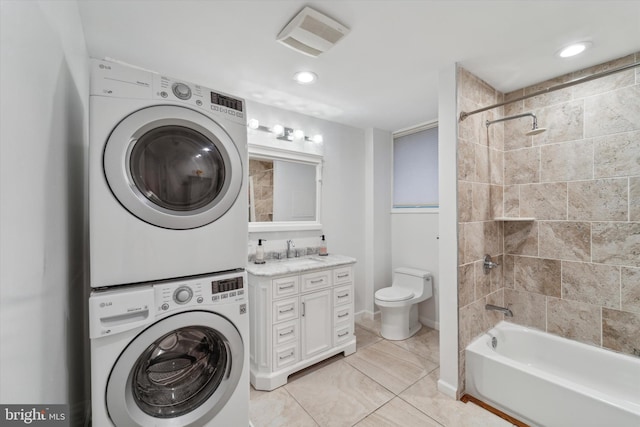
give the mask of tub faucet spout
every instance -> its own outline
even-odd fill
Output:
[[[485,307],[486,310],[503,312],[502,313],[507,317],[513,317],[513,313],[512,312],[509,308],[503,307],[498,306],[490,304],[486,304]]]

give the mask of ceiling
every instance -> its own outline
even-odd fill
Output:
[[[501,91],[506,92],[632,53],[640,51],[640,1],[542,1],[512,0],[490,1],[377,0],[307,1],[283,0],[163,0],[78,0],[89,54],[97,58],[109,57],[262,103],[361,128],[376,128],[394,131],[437,119],[439,70],[457,62]],[[330,50],[316,58],[307,57],[276,42],[275,36],[307,4],[350,28],[351,32]],[[582,40],[592,41],[593,47],[580,56],[564,60],[554,55],[563,45]],[[299,85],[292,80],[293,73],[300,70],[311,70],[320,77],[314,85]]]

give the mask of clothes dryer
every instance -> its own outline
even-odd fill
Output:
[[[92,60],[90,109],[89,172],[90,267],[92,287],[103,287],[203,274],[240,268],[246,264],[248,222],[246,188],[247,142],[245,100],[217,91],[150,72],[107,61]]]
[[[165,427],[185,426],[210,427],[249,426],[249,323],[247,311],[246,272],[239,271],[223,274],[209,275],[137,285],[122,286],[93,291],[89,300],[91,355],[92,425],[96,427],[147,426]]]

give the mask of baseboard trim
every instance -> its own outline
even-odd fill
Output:
[[[460,399],[463,403],[471,402],[477,405],[501,418],[518,427],[531,427],[524,423],[492,406],[472,396],[465,394]]]
[[[457,397],[457,387],[455,387],[446,382],[441,379],[439,379],[437,383],[438,389],[439,391],[448,396],[454,399],[458,398]]]
[[[419,319],[420,323],[432,329],[439,330],[439,322],[436,321],[426,317],[420,317]]]

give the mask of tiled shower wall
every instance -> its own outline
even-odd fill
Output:
[[[273,220],[273,161],[250,159],[249,164],[249,176],[253,187],[256,221],[261,222],[269,222]]]
[[[509,306],[515,314],[511,321],[591,344],[631,354],[640,349],[640,69],[636,68],[604,78],[521,101],[469,117],[458,124],[459,310],[459,392],[464,391],[464,350],[470,341],[503,319],[502,315],[484,311],[485,303]],[[469,111],[537,91],[556,84],[640,60],[639,53],[504,95],[462,68],[458,69],[458,111]],[[533,121],[528,117],[486,126],[484,121],[525,112],[536,113],[539,126],[548,130],[536,136],[525,136]],[[487,276],[482,272],[482,257],[487,252],[501,265]],[[503,217],[534,217],[533,221],[496,221],[492,218]]]
[[[505,302],[514,312],[513,321],[578,341],[627,353],[640,352],[640,70],[636,68],[562,90],[504,106],[504,115],[533,111],[538,117],[539,126],[548,128],[546,132],[532,137],[523,135],[530,127],[530,120],[522,119],[506,122],[504,126],[504,202],[505,216],[536,218],[531,222],[504,222],[505,266]],[[569,74],[505,95],[505,99],[514,98],[557,84],[640,60],[639,53],[578,72]]]
[[[503,224],[492,219],[503,214],[503,170],[504,128],[502,122],[487,127],[484,122],[503,116],[500,108],[468,117],[458,125],[458,249],[459,340],[459,391],[464,390],[464,350],[471,340],[492,327],[500,320],[501,316],[494,312],[488,312],[483,308],[487,303],[504,305],[504,286],[502,269],[503,259]],[[458,73],[458,111],[470,111],[502,101],[503,95],[484,82],[460,67]],[[500,267],[493,269],[489,275],[485,275],[483,269],[484,254],[489,254]]]

